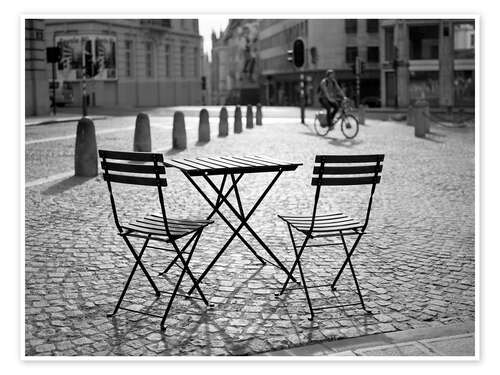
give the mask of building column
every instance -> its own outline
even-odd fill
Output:
[[[449,21],[441,21],[439,29],[439,106],[450,107],[454,105],[454,88],[453,84],[454,78],[454,57],[453,34],[453,24]]]
[[[409,39],[408,26],[406,22],[399,21],[395,23],[394,35],[396,50],[397,69],[396,67],[397,101],[398,107],[407,107],[409,104],[409,46],[410,42]]]

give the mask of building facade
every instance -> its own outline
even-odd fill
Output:
[[[256,104],[259,100],[259,69],[257,56],[258,54],[258,43],[259,21],[254,19],[230,19],[228,25],[224,31],[220,33],[218,37],[214,32],[212,36],[212,97],[215,104]]]
[[[380,93],[379,20],[373,19],[265,19],[260,22],[259,42],[260,86],[260,95],[263,102],[269,105],[298,105],[300,101],[300,74],[304,73],[306,82],[305,91],[307,105],[319,106],[317,88],[327,69],[335,69],[337,79],[350,98],[356,99],[356,77],[353,67],[358,56],[364,63],[364,70],[360,76],[360,102],[371,99],[376,106]],[[302,38],[305,44],[306,52],[305,64],[300,70],[288,61],[288,50],[292,49],[293,42],[297,38]]]
[[[127,107],[150,106],[197,105],[202,104],[201,80],[202,58],[202,39],[199,32],[197,19],[51,19],[45,21],[46,47],[57,46],[62,49],[62,57],[57,67],[57,80],[66,84],[73,91],[74,105],[80,105],[84,87],[88,96],[89,105]]]
[[[47,72],[45,34],[45,24],[44,20],[32,19],[27,19],[25,22],[25,116],[35,116],[46,115],[50,112],[49,93],[49,84]]]
[[[396,107],[405,107],[416,100],[424,98],[433,106],[450,107],[473,107],[475,102],[475,20],[459,19],[388,19],[381,21],[381,30],[380,41],[382,54],[381,85],[381,98],[383,106]]]

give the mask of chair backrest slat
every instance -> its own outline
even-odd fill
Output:
[[[157,186],[167,186],[167,182],[165,178],[160,178],[158,181],[156,178],[146,177],[141,177],[125,175],[109,174],[109,173],[103,175],[104,180],[107,181],[119,183],[123,183],[136,185]]]
[[[101,158],[121,160],[135,161],[150,162],[156,161],[163,162],[163,155],[158,153],[140,152],[128,152],[105,150],[99,150],[99,155]]]
[[[383,154],[373,154],[371,155],[317,155],[315,159],[315,163],[325,162],[326,163],[366,163],[381,162],[385,159]]]
[[[312,180],[312,185],[316,186],[319,184],[323,186],[330,186],[351,185],[376,184],[380,182],[380,176],[375,177],[374,175],[369,177],[354,177],[334,178],[324,177],[320,180],[319,178],[313,177]]]
[[[383,167],[382,165],[370,165],[366,166],[364,165],[362,166],[341,166],[335,167],[325,166],[323,169],[323,175],[337,175],[335,174],[341,175],[362,174],[375,173],[376,171],[381,172]],[[320,174],[320,166],[315,166],[313,170],[313,174]]]
[[[159,166],[141,164],[119,163],[106,162],[102,161],[101,164],[102,168],[111,171],[125,172],[147,174],[156,174],[157,171],[160,174],[165,174],[165,167],[158,165]]]

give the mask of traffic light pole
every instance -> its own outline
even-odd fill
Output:
[[[360,100],[360,76],[361,64],[359,56],[356,56],[355,66],[356,80],[356,107],[359,108]]]
[[[82,113],[83,117],[87,116],[87,102],[86,83],[86,73],[85,70],[83,74],[82,87]]]
[[[303,72],[301,72],[300,75],[300,103],[301,109],[300,107],[301,115],[301,124],[305,124],[305,78]]]
[[[55,62],[52,62],[52,101],[53,115],[56,115],[56,86],[56,77]]]

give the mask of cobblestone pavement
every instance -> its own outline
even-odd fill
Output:
[[[310,213],[314,197],[310,179],[315,154],[385,153],[386,157],[381,183],[377,189],[368,234],[363,238],[354,256],[353,261],[366,303],[374,315],[368,315],[358,306],[320,311],[310,323],[304,292],[300,290],[286,292],[280,299],[273,296],[284,280],[284,274],[271,265],[262,266],[238,239],[234,241],[202,284],[203,290],[215,307],[207,308],[198,300],[177,298],[166,322],[166,332],[159,331],[159,319],[121,310],[113,319],[105,316],[112,311],[133,263],[132,258],[115,229],[106,186],[101,178],[71,178],[27,188],[25,192],[25,355],[30,356],[106,356],[249,355],[319,342],[386,332],[475,321],[474,129],[436,129],[425,139],[414,138],[412,128],[400,123],[369,120],[354,141],[346,141],[337,129],[328,139],[315,136],[310,129],[293,121],[264,119],[264,126],[245,130],[237,136],[231,132],[228,138],[217,138],[218,120],[211,118],[212,140],[204,145],[195,145],[196,130],[188,127],[189,148],[177,154],[170,152],[171,133],[161,118],[152,118],[153,149],[164,149],[167,158],[215,155],[257,154],[304,163],[296,171],[283,174],[249,222],[288,267],[293,263],[292,249],[285,225],[276,217],[277,213]],[[26,181],[72,169],[74,139],[30,144],[26,146]],[[164,189],[171,216],[205,217],[210,211],[208,205],[178,171],[168,169],[169,186]],[[331,281],[343,259],[343,249],[321,247],[307,252],[304,257],[305,271],[310,284]],[[361,188],[326,188],[321,201],[321,211],[335,210],[361,216],[368,190]],[[192,262],[192,270],[199,275],[230,235],[222,220],[218,219],[203,234]],[[125,186],[115,188],[118,208],[130,217],[157,210],[154,191]],[[168,298],[165,293],[157,300],[144,276],[138,271],[123,304],[161,314]],[[327,287],[312,290],[313,304],[353,301],[356,297],[351,276],[347,269],[341,278],[339,291],[333,296]],[[245,206],[250,207],[273,176],[265,174],[243,176],[241,192]],[[98,147],[131,150],[133,128],[97,136]],[[144,261],[154,275],[169,263],[163,252],[150,251]],[[132,116],[96,121],[96,130],[134,126]],[[26,140],[63,134],[55,129],[63,124],[26,132]],[[176,277],[158,280],[162,290],[171,290]],[[260,246],[242,231],[257,250]],[[186,280],[182,286],[186,291],[191,284]]]

